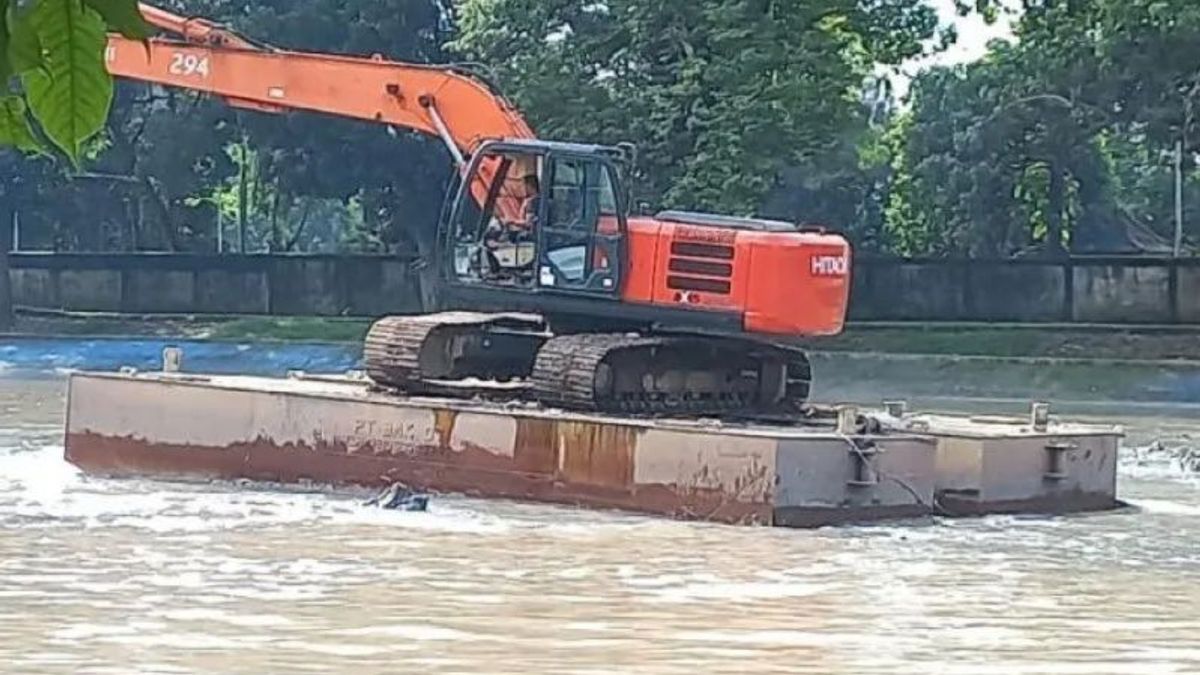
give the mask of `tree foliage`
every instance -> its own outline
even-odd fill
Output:
[[[1200,118],[1200,4],[1190,0],[957,0],[961,12],[1015,20],[1015,39],[994,44],[978,63],[928,69],[915,78],[907,101],[896,102],[888,85],[892,68],[939,48],[952,34],[925,0],[455,0],[161,0],[165,9],[224,22],[247,35],[284,48],[385,56],[418,63],[465,60],[481,64],[545,138],[601,143],[634,142],[640,150],[632,184],[636,200],[652,207],[701,209],[822,224],[850,234],[859,249],[918,255],[1010,255],[1029,252],[1166,251],[1174,226],[1173,153],[1184,146],[1187,238],[1200,238],[1191,213],[1200,200]],[[0,153],[0,196],[20,212],[26,244],[60,248],[215,250],[219,224],[228,250],[238,250],[237,225],[242,222],[249,251],[428,249],[452,163],[438,141],[368,123],[303,113],[282,115],[237,111],[199,95],[122,81],[113,89],[101,63],[105,24],[138,38],[147,35],[131,1],[113,0],[0,0],[0,78],[11,85],[0,97],[0,143],[41,158],[22,162]]]
[[[1195,204],[1197,180],[1194,157],[1200,148],[1195,109],[1200,86],[1200,6],[1188,0],[1025,0],[1014,43],[995,44],[983,60],[969,65],[931,70],[916,80],[905,143],[896,160],[903,188],[894,192],[887,226],[904,252],[1006,255],[1031,247],[1053,254],[1069,249],[1079,252],[1165,251],[1174,224],[1171,156],[1177,143],[1184,144],[1188,177],[1187,201]]]
[[[244,209],[247,251],[321,249],[335,250],[342,245],[380,250],[413,244],[411,231],[429,229],[436,219],[450,162],[440,144],[402,132],[395,137],[380,125],[303,113],[280,115],[235,111],[218,100],[188,92],[124,81],[118,83],[110,117],[81,169],[46,159],[24,164],[18,170],[29,178],[10,191],[23,216],[24,241],[34,246],[215,251],[218,225],[223,225],[226,250],[238,250],[237,224]],[[404,0],[296,3],[278,1],[168,0],[155,4],[183,15],[204,16],[283,48],[356,54],[378,53],[394,59],[421,62],[438,61],[446,27],[444,7],[430,0]],[[240,176],[250,175],[246,203],[238,203]],[[87,201],[88,218],[79,218],[71,203]],[[46,186],[55,185],[61,198],[47,201],[42,197]],[[238,147],[249,148],[246,167],[239,160]],[[330,231],[333,222],[347,230]]]
[[[641,159],[636,195],[650,204],[753,214],[789,168],[808,183],[835,175],[856,164],[854,147],[865,126],[861,96],[863,83],[877,64],[894,64],[919,53],[938,25],[933,10],[920,0],[671,0],[653,4],[634,0],[537,2],[529,0],[465,0],[460,6],[459,37],[452,47],[464,56],[493,66],[501,86],[529,113],[539,134],[553,138],[638,143]]]

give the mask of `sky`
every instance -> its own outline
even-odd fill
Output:
[[[951,23],[956,26],[958,33],[958,42],[946,51],[932,57],[915,60],[902,66],[900,75],[892,78],[895,94],[903,98],[907,93],[910,78],[914,76],[923,68],[933,65],[948,65],[973,61],[985,55],[987,43],[993,39],[1011,36],[1010,22],[1012,17],[1003,17],[990,27],[978,16],[959,17],[954,8],[953,0],[932,0],[932,4],[936,7],[943,23]]]
[[[954,23],[957,27],[959,35],[958,42],[945,53],[935,60],[939,63],[958,63],[976,60],[985,53],[987,42],[995,38],[1010,36],[1009,18],[1003,17],[990,27],[978,16],[958,17],[954,9],[953,0],[933,0],[944,23]]]

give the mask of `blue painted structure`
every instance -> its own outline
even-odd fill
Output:
[[[361,346],[348,344],[245,342],[200,341],[196,340],[132,339],[18,338],[0,341],[0,373],[47,374],[67,369],[115,370],[127,365],[145,370],[161,368],[162,350],[169,346],[183,348],[183,370],[220,374],[284,375],[288,370],[303,370],[316,373],[340,373],[360,366]]]

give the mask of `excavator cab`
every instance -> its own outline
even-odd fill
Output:
[[[528,141],[484,143],[469,161],[444,225],[449,274],[442,277],[450,286],[618,298],[622,280],[626,223],[619,188],[619,175],[610,154],[597,147]]]

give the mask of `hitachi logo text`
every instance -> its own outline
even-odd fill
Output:
[[[847,258],[845,256],[831,255],[826,256],[813,256],[811,259],[811,272],[813,276],[817,276],[838,277],[845,276],[848,272]]]

